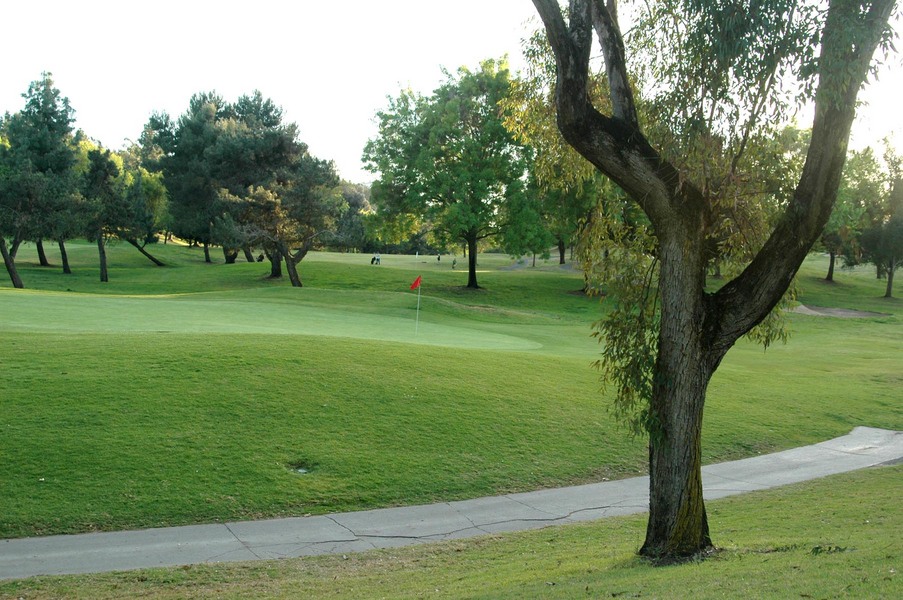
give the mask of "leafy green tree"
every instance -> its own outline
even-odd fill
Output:
[[[7,243],[7,237],[15,237],[20,230],[18,208],[21,198],[20,191],[15,188],[19,178],[14,177],[15,172],[10,154],[9,142],[4,132],[5,118],[0,124],[0,250],[7,272],[12,284],[16,288],[23,288],[24,284],[15,265],[15,257]]]
[[[355,184],[343,181],[340,185],[340,192],[347,208],[336,223],[336,229],[329,241],[330,246],[342,251],[367,251],[370,238],[367,227],[366,219],[373,211],[369,201],[370,191],[368,186],[360,184]]]
[[[537,255],[543,258],[549,258],[549,250],[554,241],[553,235],[549,229],[538,190],[535,186],[529,186],[526,193],[513,196],[503,207],[501,216],[505,225],[502,230],[501,239],[505,251],[516,258],[529,253],[533,256],[533,266]]]
[[[259,92],[241,97],[231,105],[213,92],[195,95],[190,101],[188,111],[175,123],[166,115],[153,115],[141,137],[142,156],[150,170],[160,166],[170,198],[171,225],[175,234],[203,244],[209,261],[209,244],[222,244],[227,263],[234,262],[240,250],[244,250],[246,258],[252,260],[250,245],[255,237],[248,232],[262,232],[261,224],[280,212],[268,210],[271,202],[262,200],[269,195],[279,199],[280,206],[303,183],[308,157],[307,146],[299,141],[297,124],[284,122],[282,110]],[[273,275],[281,274],[282,255],[266,252],[273,262]]]
[[[557,122],[565,139],[587,160],[618,184],[648,217],[648,235],[635,237],[634,251],[621,253],[635,262],[631,271],[621,271],[622,278],[658,283],[633,286],[652,293],[637,296],[633,306],[624,301],[598,331],[606,342],[605,361],[627,374],[618,379],[618,401],[650,435],[650,514],[641,554],[666,561],[706,551],[712,547],[701,487],[701,437],[703,408],[709,379],[737,339],[768,323],[773,309],[780,304],[798,268],[828,220],[837,193],[858,91],[866,79],[874,51],[886,38],[894,0],[856,1],[832,0],[826,10],[780,0],[748,4],[670,0],[637,5],[635,34],[626,44],[619,25],[615,0],[571,0],[566,18],[556,0],[534,0],[557,62]],[[775,137],[786,106],[794,100],[779,84],[794,73],[814,96],[816,113],[804,168],[789,198],[777,190],[759,189],[759,168],[771,165],[748,151]],[[589,61],[596,36],[605,61],[609,106],[595,105],[588,91],[592,70]],[[716,256],[728,256],[738,266],[736,276],[715,292],[705,290],[706,268]],[[767,344],[780,330],[757,329]],[[644,91],[638,103],[634,84]],[[812,40],[819,41],[817,61]]]
[[[527,167],[523,151],[503,125],[503,115],[499,103],[509,91],[509,71],[505,61],[486,60],[476,72],[461,67],[456,75],[446,73],[448,79],[427,98],[408,90],[402,91],[398,98],[391,99],[388,109],[378,113],[379,135],[367,143],[364,152],[365,167],[380,176],[372,187],[372,201],[384,217],[405,220],[418,219],[431,224],[439,238],[465,243],[468,255],[468,288],[479,288],[476,273],[477,246],[480,241],[500,233],[506,225],[498,218],[505,205],[524,192],[523,180]],[[516,216],[508,209],[508,219]]]
[[[151,171],[161,170],[164,174],[164,180],[169,196],[172,231],[176,236],[203,245],[206,262],[211,262],[209,249],[212,242],[212,231],[214,220],[221,212],[217,202],[218,191],[222,186],[216,178],[215,165],[211,163],[208,156],[221,133],[220,122],[235,115],[232,109],[216,92],[198,93],[191,98],[187,111],[175,122],[165,113],[152,115],[142,136],[146,156],[157,157],[157,162],[150,162],[145,166]]]
[[[860,243],[862,251],[862,260],[874,264],[879,274],[883,274],[886,279],[886,285],[885,298],[891,298],[895,271],[903,264],[903,178],[898,177],[895,181],[887,202],[889,215],[886,219],[877,221],[861,232]]]
[[[544,221],[558,248],[560,264],[565,264],[566,249],[577,244],[582,225],[590,215],[595,204],[614,190],[587,160],[566,143],[557,127],[554,98],[556,71],[554,56],[543,32],[537,30],[524,41],[523,52],[529,67],[512,81],[510,93],[500,102],[506,111],[505,126],[520,143],[539,149],[531,165],[531,173],[540,203]],[[591,77],[589,92],[598,102],[606,102],[603,94],[604,84],[600,77]]]
[[[82,193],[86,201],[86,234],[89,240],[96,242],[98,250],[101,282],[109,282],[106,246],[109,241],[131,225],[131,217],[128,203],[120,179],[121,171],[117,159],[109,150],[93,149],[88,152],[88,169],[84,176]]]
[[[264,98],[257,90],[253,94],[240,97],[231,107],[231,115],[221,120],[217,125],[219,133],[216,142],[209,150],[207,157],[213,177],[219,188],[227,190],[231,196],[240,196],[253,187],[264,187],[271,189],[284,186],[295,173],[294,169],[306,151],[306,146],[299,141],[296,124],[283,122],[283,111],[270,100]],[[248,204],[225,202],[218,207],[220,212],[229,212],[232,219],[238,222],[253,217],[246,212]],[[239,248],[231,246],[220,239],[215,239],[223,245],[227,262],[234,262]],[[246,250],[246,255],[250,253],[247,244],[241,244],[241,240],[233,240]]]
[[[167,218],[167,200],[166,189],[162,182],[162,173],[151,174],[140,166],[131,171],[124,168],[122,173],[125,198],[126,217],[115,234],[131,245],[157,266],[166,266],[163,262],[148,252],[147,244],[156,240],[156,236]]]
[[[820,237],[821,244],[829,254],[829,267],[825,280],[833,282],[836,256],[848,256],[847,262],[856,262],[852,257],[859,255],[859,236],[870,223],[877,223],[883,215],[884,211],[880,206],[886,195],[886,177],[872,149],[868,148],[861,151],[851,151],[844,166],[843,176],[836,201],[830,217]]]
[[[271,276],[281,276],[281,265],[284,260],[292,286],[302,288],[302,282],[297,266],[314,246],[318,239],[334,228],[336,220],[345,208],[344,200],[338,190],[339,181],[333,163],[312,157],[306,153],[306,145],[305,152],[292,169],[293,175],[282,185],[252,187],[240,196],[235,196],[223,188],[220,192],[221,199],[236,208],[218,221],[219,229],[225,237],[262,247],[271,262]],[[245,215],[240,222],[231,216],[238,213]]]
[[[7,269],[14,268],[15,253],[22,240],[36,241],[41,265],[48,266],[41,240],[48,238],[58,240],[65,255],[64,236],[71,230],[61,226],[58,217],[68,212],[71,207],[67,206],[75,183],[72,171],[75,159],[72,131],[74,113],[68,101],[54,85],[51,73],[43,73],[42,78],[31,83],[23,97],[26,103],[22,110],[3,119],[4,154],[2,158],[5,165],[2,182],[5,213],[4,234],[12,237],[12,246],[8,250]]]

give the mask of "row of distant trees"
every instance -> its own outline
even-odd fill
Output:
[[[42,265],[47,266],[44,242],[59,244],[64,272],[70,272],[65,245],[69,239],[86,238],[97,243],[102,281],[107,281],[106,245],[113,239],[128,242],[159,266],[148,245],[174,236],[204,248],[205,259],[212,262],[211,247],[221,247],[225,261],[269,259],[271,277],[281,277],[284,267],[293,285],[301,286],[298,264],[314,246],[348,251],[436,252],[461,247],[470,255],[469,285],[476,287],[476,250],[492,244],[514,254],[547,254],[557,244],[561,262],[598,190],[589,184],[584,191],[541,194],[531,169],[535,152],[506,129],[498,104],[511,94],[508,67],[488,60],[477,73],[461,69],[429,97],[402,94],[403,110],[379,113],[381,135],[366,146],[365,161],[381,177],[375,186],[379,201],[371,204],[370,187],[340,181],[332,162],[313,157],[299,137],[297,124],[284,121],[282,109],[257,91],[229,103],[213,91],[194,95],[182,116],[154,113],[135,144],[113,153],[73,128],[74,110],[47,73],[28,87],[23,109],[0,120],[0,235],[5,265],[15,287],[23,286],[14,263],[22,242],[34,242]]]
[[[257,92],[230,104],[213,92],[194,95],[186,112],[174,121],[166,113],[152,115],[137,143],[113,153],[73,129],[74,111],[47,72],[24,92],[25,106],[18,112],[4,115],[0,123],[0,243],[7,271],[15,287],[23,287],[14,262],[19,248],[24,241],[35,242],[41,264],[48,267],[43,243],[59,244],[64,272],[70,272],[65,244],[70,239],[83,238],[97,242],[102,282],[108,279],[105,247],[114,238],[130,243],[156,264],[163,265],[148,249],[148,244],[173,235],[203,247],[208,261],[212,244],[222,247],[227,262],[233,262],[242,250],[247,260],[255,260],[255,251],[270,259],[272,275],[281,276],[283,263],[294,285],[302,285],[296,265],[315,244],[326,243],[340,249],[363,249],[374,241],[367,234],[364,220],[370,211],[368,187],[340,181],[331,162],[313,157],[299,139],[296,124],[284,122],[281,109]]]
[[[25,94],[25,108],[14,114],[6,114],[0,122],[0,245],[5,265],[14,286],[24,287],[15,267],[15,259],[22,241],[35,241],[41,265],[48,266],[44,245],[45,241],[59,245],[64,272],[70,272],[65,242],[75,238],[86,238],[97,243],[100,259],[102,281],[107,279],[105,246],[113,236],[127,241],[156,261],[143,248],[160,227],[166,208],[166,193],[160,174],[151,173],[138,164],[128,153],[114,154],[99,147],[79,132],[72,133],[73,111],[67,99],[55,88],[48,73],[43,78],[32,83]]]
[[[105,247],[112,240],[124,240],[161,267],[147,245],[173,235],[202,247],[208,262],[214,245],[222,250],[225,261],[268,259],[271,277],[282,277],[284,265],[292,285],[301,286],[298,264],[313,247],[327,247],[344,251],[434,252],[462,246],[468,259],[468,286],[477,288],[476,253],[490,244],[517,256],[530,253],[546,256],[556,246],[563,265],[566,249],[601,223],[605,236],[617,236],[610,219],[634,231],[649,225],[620,189],[563,145],[546,95],[553,66],[541,63],[543,39],[536,37],[526,43],[534,62],[530,75],[513,80],[504,61],[485,60],[477,70],[458,69],[428,97],[405,89],[376,115],[380,131],[364,148],[364,164],[379,177],[372,187],[340,181],[331,162],[313,157],[299,138],[297,124],[285,122],[281,108],[255,91],[230,104],[213,91],[194,95],[185,112],[175,120],[165,113],[152,114],[137,142],[116,153],[102,148],[80,131],[73,131],[74,111],[47,73],[28,87],[23,109],[0,120],[0,248],[13,285],[23,286],[14,264],[21,242],[34,241],[41,265],[48,266],[43,243],[58,244],[65,272],[69,272],[65,241],[81,237],[97,243],[102,282],[108,279]],[[900,159],[888,145],[880,161],[871,149],[850,154],[834,212],[819,242],[831,258],[827,279],[832,280],[836,258],[841,257],[845,267],[870,261],[887,281],[887,296],[891,295],[894,272],[903,261],[903,189]],[[778,179],[800,169],[806,133],[789,130],[769,142],[775,190],[780,190]],[[711,269],[721,269],[717,255]]]
[[[541,191],[533,170],[536,152],[507,128],[499,104],[510,96],[512,87],[507,65],[487,60],[476,73],[461,69],[428,97],[404,92],[390,110],[378,114],[381,134],[364,149],[365,162],[380,178],[375,185],[377,201],[371,203],[370,187],[340,181],[332,162],[314,157],[299,137],[297,124],[284,121],[282,109],[256,91],[230,103],[214,92],[197,93],[178,119],[164,113],[153,113],[135,144],[113,153],[73,128],[74,111],[47,73],[28,87],[23,109],[0,120],[0,231],[6,268],[15,286],[23,286],[14,264],[19,247],[28,240],[36,245],[42,265],[49,266],[44,252],[45,241],[59,244],[65,272],[69,272],[65,241],[83,237],[97,242],[102,282],[108,279],[105,247],[112,240],[126,240],[159,266],[148,245],[174,236],[202,247],[209,262],[213,246],[222,249],[225,261],[269,259],[271,277],[281,277],[284,267],[293,285],[301,286],[298,264],[314,246],[349,251],[437,252],[460,247],[470,256],[469,285],[476,288],[476,252],[491,244],[517,256],[527,253],[548,255],[550,247],[558,246],[560,263],[601,187],[589,181],[578,189]]]

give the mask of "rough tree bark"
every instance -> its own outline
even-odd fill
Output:
[[[99,235],[97,239],[97,245],[99,254],[100,272],[100,282],[108,282],[108,275],[107,258],[105,248],[105,241],[103,235]]]
[[[4,261],[5,266],[12,284],[14,288],[21,289],[25,287],[17,271],[15,264],[14,256],[10,251],[7,245],[5,237],[0,234],[0,252]]]
[[[68,254],[65,245],[65,240],[62,238],[58,238],[58,246],[60,250],[63,272],[65,274],[72,274],[72,273],[68,258]]]
[[[14,237],[11,245],[9,251],[10,256],[14,259],[17,257],[17,253],[20,246],[23,241],[22,237]]]
[[[285,261],[286,269],[288,273],[290,282],[293,287],[304,287],[297,269],[297,265],[306,253],[300,250],[294,256],[285,242],[279,242],[278,248],[278,252],[284,257]]]
[[[282,278],[282,254],[277,250],[268,251],[268,249],[265,253],[266,257],[270,262],[271,267],[270,278]]]
[[[640,554],[659,559],[681,558],[709,549],[712,545],[701,489],[701,428],[707,384],[728,350],[743,335],[763,320],[780,300],[829,217],[837,193],[858,92],[894,5],[894,0],[874,0],[854,35],[845,22],[860,6],[855,1],[832,0],[823,32],[815,120],[804,170],[793,198],[765,245],[742,274],[711,295],[703,287],[708,256],[705,239],[711,225],[712,209],[699,189],[652,147],[640,128],[626,65],[625,50],[616,16],[614,0],[571,0],[566,22],[557,0],[533,0],[556,58],[558,76],[556,98],[559,127],[568,143],[623,189],[648,215],[659,243],[661,319],[650,412],[650,513],[646,536]],[[601,114],[592,104],[588,93],[589,62],[594,30],[601,44],[610,88],[612,116]]]
[[[479,289],[476,273],[477,261],[477,246],[478,240],[476,231],[470,232],[464,237],[467,245],[467,249],[466,253],[468,261],[468,280],[467,287],[473,289]]]
[[[43,240],[39,238],[36,242],[36,247],[39,260],[39,265],[43,267],[49,267],[51,266],[47,258],[43,244]]]
[[[125,240],[130,244],[136,248],[141,254],[147,258],[157,266],[166,266],[164,263],[149,253],[136,239],[132,238]]]

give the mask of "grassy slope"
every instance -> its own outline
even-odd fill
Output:
[[[549,528],[537,531],[360,554],[238,564],[205,565],[114,574],[37,578],[0,584],[0,598],[152,598],[372,598],[641,598],[706,600],[720,598],[899,598],[903,589],[899,573],[903,542],[903,515],[899,508],[899,485],[903,466],[861,471],[797,485],[710,502],[709,518],[724,548],[707,561],[655,568],[637,558],[634,552],[644,526],[643,516],[607,519],[586,524]]]
[[[469,497],[629,475],[644,469],[643,442],[628,438],[607,415],[594,372],[587,367],[597,352],[587,329],[599,305],[572,292],[580,287],[580,276],[555,265],[509,270],[504,256],[481,256],[481,292],[461,289],[465,274],[426,258],[385,256],[381,268],[370,267],[368,256],[317,254],[301,263],[307,287],[298,290],[264,279],[266,264],[204,265],[197,250],[178,247],[155,248],[171,266],[158,270],[127,246],[114,248],[110,285],[97,283],[93,247],[73,243],[71,252],[77,273],[71,277],[21,261],[26,293],[0,286],[0,365],[0,428],[5,440],[0,452],[0,537],[302,514]],[[901,319],[897,316],[857,321],[794,316],[792,343],[767,351],[744,342],[731,351],[711,385],[704,435],[706,462],[819,441],[845,432],[859,424],[901,429],[900,384]],[[884,289],[867,271],[839,274],[839,284],[827,287],[817,280],[823,265],[815,258],[802,275],[806,303],[899,313],[900,303],[877,298]],[[417,274],[425,275],[418,335],[412,333],[416,297],[407,287]],[[291,471],[292,464],[313,467],[303,478]]]

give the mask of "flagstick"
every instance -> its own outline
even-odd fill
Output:
[[[418,298],[416,315],[415,326],[415,335],[419,334],[418,333],[419,327],[419,316],[420,302],[421,286],[419,285],[417,289],[418,293]]]

